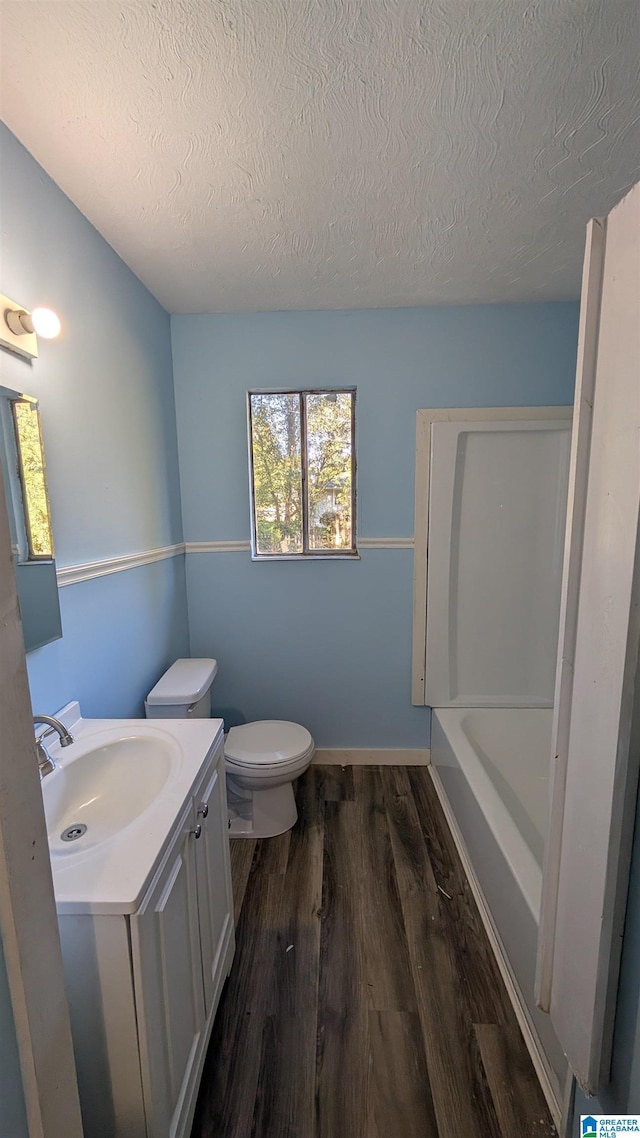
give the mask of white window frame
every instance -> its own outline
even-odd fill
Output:
[[[251,560],[264,562],[281,561],[358,560],[356,521],[357,517],[357,485],[356,434],[356,406],[357,390],[355,386],[326,386],[309,388],[268,388],[250,389],[247,393],[247,424],[251,537]],[[302,524],[303,550],[297,553],[258,553],[256,509],[255,511],[251,399],[254,395],[297,395],[300,402],[300,438],[302,493]],[[352,546],[347,550],[309,549],[309,526],[307,486],[308,482],[307,467],[306,397],[310,395],[326,395],[331,394],[348,394],[351,398],[351,524]]]

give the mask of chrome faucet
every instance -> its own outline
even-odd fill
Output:
[[[54,717],[43,715],[37,715],[33,717],[33,725],[44,724],[56,731],[59,737],[61,747],[66,747],[73,743],[73,737],[62,723]],[[36,738],[36,744],[39,769],[41,780],[55,769],[55,761],[49,756],[41,736]],[[45,731],[44,735],[49,734]]]

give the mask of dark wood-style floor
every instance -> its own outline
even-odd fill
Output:
[[[298,784],[299,824],[288,834],[264,842],[233,841],[232,856],[237,926],[237,955],[222,997],[203,1076],[192,1138],[529,1138],[556,1134],[427,770],[402,767],[363,768],[311,767]]]

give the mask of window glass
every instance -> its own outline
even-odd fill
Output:
[[[252,491],[252,546],[254,557],[355,555],[355,390],[322,390],[285,392],[254,392],[249,394],[249,412]]]
[[[251,412],[253,447],[253,469],[256,546],[261,554],[295,554],[303,551],[303,526],[300,402],[298,394],[253,394],[251,398]]]
[[[352,393],[334,392],[306,395],[308,479],[309,547],[313,550],[349,550],[352,546]]]
[[[12,405],[15,426],[27,537],[29,559],[54,558],[53,545],[46,482],[44,454],[42,442],[39,411],[35,405],[27,400],[13,400]]]

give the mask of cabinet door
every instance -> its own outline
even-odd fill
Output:
[[[200,1043],[205,1024],[197,898],[193,805],[190,801],[180,818],[173,844],[139,911],[131,919],[133,965],[148,1138],[167,1138],[181,1133],[184,1114],[189,1111],[199,1070]]]
[[[215,769],[205,776],[204,784],[196,799],[197,822],[202,826],[201,838],[195,846],[204,992],[207,1019],[216,1004],[225,978],[222,968],[232,930],[233,908],[231,885],[228,828],[224,766],[224,759],[220,753]]]

